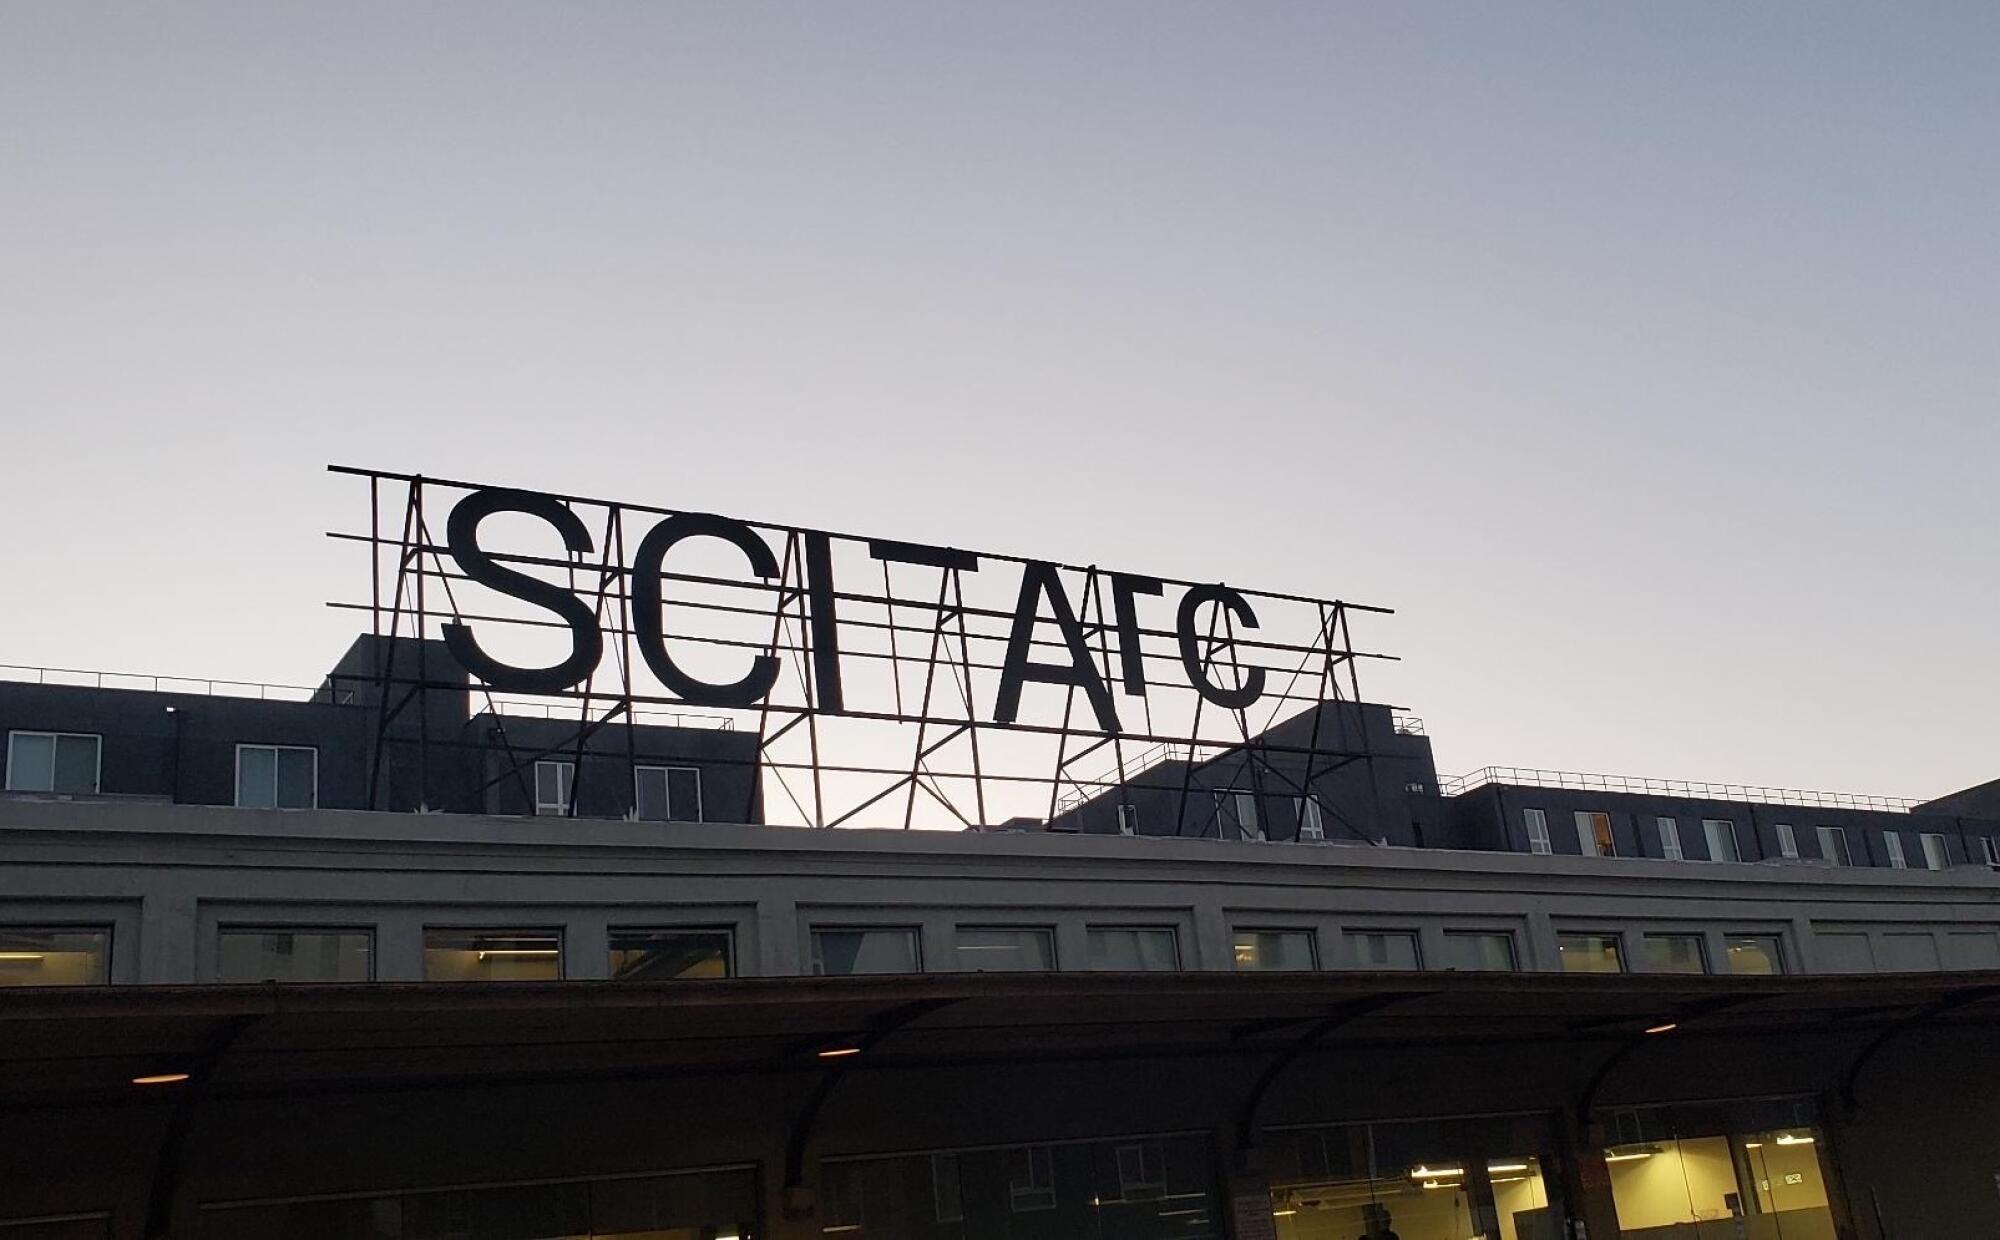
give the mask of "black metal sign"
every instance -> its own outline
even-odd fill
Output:
[[[631,504],[336,466],[368,483],[369,527],[333,535],[370,548],[371,598],[334,604],[369,611],[376,635],[440,637],[500,721],[527,709],[573,721],[575,749],[610,724],[755,730],[753,805],[772,821],[958,826],[1026,819],[1065,827],[1095,802],[1178,778],[1183,822],[1211,783],[1195,773],[1228,762],[1312,796],[1315,780],[1369,756],[1364,733],[1327,707],[1359,702],[1358,660],[1383,657],[1354,649],[1350,618],[1383,608]],[[438,686],[431,675],[385,673],[384,700],[405,704]],[[513,778],[556,745],[529,746],[493,778]],[[748,818],[719,806],[708,817]]]

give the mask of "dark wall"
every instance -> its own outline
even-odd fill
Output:
[[[583,740],[573,791],[576,816],[621,818],[634,809],[633,765],[693,766],[700,770],[703,816],[706,821],[762,823],[759,738],[750,732],[613,723],[599,728]],[[502,814],[534,814],[533,765],[537,759],[576,761],[579,753],[576,722],[483,714],[471,721],[470,732],[483,753],[482,812]]]

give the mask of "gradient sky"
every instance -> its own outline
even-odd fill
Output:
[[[1497,763],[1924,796],[2000,774],[2000,4],[946,4],[89,3],[0,0],[0,408],[6,457],[0,661],[301,683],[316,679],[353,631],[324,601],[366,593],[364,561],[320,535],[363,519],[359,485],[321,472],[337,460],[1393,605],[1363,636],[1405,659],[1363,686],[1422,715],[1447,773]]]

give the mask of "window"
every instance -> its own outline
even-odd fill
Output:
[[[1361,931],[1348,933],[1347,938],[1351,947],[1356,967],[1364,969],[1417,970],[1421,965],[1416,934],[1404,932]]]
[[[1159,1142],[1143,1142],[1119,1145],[1114,1152],[1118,1176],[1121,1201],[1135,1201],[1159,1198],[1166,1193],[1166,1177],[1163,1150]]]
[[[561,935],[555,930],[489,930],[429,928],[424,934],[424,973],[426,981],[445,982],[553,981],[561,977]]]
[[[1305,841],[1321,841],[1325,839],[1322,808],[1317,796],[1308,796],[1295,799],[1298,816],[1298,839]]]
[[[1051,1152],[1047,1146],[1027,1146],[1009,1151],[1008,1161],[1010,1210],[1015,1213],[1050,1210],[1056,1207]]]
[[[1822,859],[1838,866],[1852,866],[1852,860],[1844,829],[1837,827],[1819,826],[1816,830]]]
[[[2000,867],[2000,837],[1988,836],[1980,838],[1985,863],[1991,866]]]
[[[101,736],[89,734],[17,731],[9,733],[5,786],[8,791],[43,792],[70,795],[95,795],[100,788]]]
[[[1317,967],[1313,933],[1305,930],[1259,929],[1237,929],[1232,936],[1234,968],[1241,970],[1278,971],[1311,971]]]
[[[1744,975],[1776,975],[1785,973],[1780,941],[1777,936],[1755,935],[1731,935],[1725,939],[1728,973]]]
[[[1800,856],[1794,828],[1791,824],[1778,823],[1775,829],[1779,844],[1781,857],[1789,859],[1796,859]]]
[[[1708,971],[1702,936],[1679,934],[1647,934],[1642,941],[1647,971],[1655,973],[1684,974],[1704,974]]]
[[[1894,831],[1883,831],[1883,837],[1890,867],[1896,869],[1906,869],[1907,863],[1900,835]]]
[[[574,761],[543,760],[535,762],[535,814],[539,816],[570,816],[575,770]]]
[[[1258,814],[1258,799],[1253,792],[1230,789],[1218,793],[1218,814],[1224,839],[1263,840],[1265,836]]]
[[[634,770],[635,794],[635,816],[642,821],[704,821],[700,771],[695,767],[672,766],[636,766]]]
[[[956,1154],[932,1154],[930,1158],[933,1203],[936,1220],[941,1223],[961,1222],[964,1218],[958,1159]]]
[[[1656,825],[1663,858],[1676,861],[1684,859],[1677,819],[1663,816],[1656,818]]]
[[[609,970],[612,980],[662,980],[730,977],[732,973],[732,934],[725,929],[613,929],[609,933]]]
[[[1605,933],[1564,933],[1558,935],[1558,948],[1562,971],[1569,972],[1619,973],[1624,971],[1618,935]]]
[[[1170,928],[1091,927],[1087,929],[1088,967],[1093,970],[1114,971],[1174,971],[1179,968],[1176,933]]]
[[[1738,862],[1742,860],[1733,820],[1703,819],[1703,829],[1707,844],[1709,860],[1715,862]]]
[[[1543,810],[1530,808],[1523,811],[1524,821],[1531,853],[1546,855],[1552,852],[1546,814]]]
[[[1949,867],[1950,862],[1945,836],[1941,834],[1923,833],[1919,837],[1926,868],[1930,870],[1941,870]]]
[[[1049,971],[1055,969],[1055,948],[1053,931],[1045,928],[975,927],[960,926],[957,932],[958,967],[962,971]]]
[[[886,974],[913,973],[921,971],[918,932],[915,928],[816,928],[811,932],[812,972],[818,975]]]
[[[366,982],[373,978],[373,933],[365,929],[336,929],[256,927],[222,927],[218,933],[216,964],[217,980],[224,983],[251,983]]]
[[[1609,857],[1616,855],[1610,815],[1605,813],[1576,811],[1574,817],[1581,855]]]
[[[317,750],[309,747],[274,746],[242,744],[237,746],[237,781],[235,802],[238,807],[261,809],[312,809],[317,805]]]
[[[1138,831],[1138,816],[1137,807],[1130,803],[1120,803],[1117,807],[1117,821],[1119,834],[1128,836],[1136,835]]]
[[[0,927],[0,987],[100,985],[109,982],[110,929],[103,927]]]
[[[1446,931],[1443,936],[1445,958],[1441,967],[1449,970],[1513,972],[1517,968],[1512,935],[1504,932],[1474,932]]]

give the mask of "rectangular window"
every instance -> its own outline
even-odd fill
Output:
[[[448,928],[427,928],[424,933],[424,980],[444,982],[554,981],[561,978],[561,934],[554,930],[487,930]]]
[[[101,737],[93,734],[16,731],[9,733],[5,786],[10,791],[54,793],[64,795],[95,795],[100,789]]]
[[[1852,860],[1844,828],[1821,826],[1816,829],[1822,859],[1838,866],[1852,866]]]
[[[1326,838],[1324,829],[1322,807],[1316,796],[1295,798],[1298,817],[1298,839],[1305,841],[1321,841]]]
[[[940,1223],[962,1222],[964,1217],[958,1156],[954,1154],[931,1154],[930,1161],[933,1203],[936,1221]]]
[[[1574,817],[1580,852],[1586,856],[1610,857],[1616,855],[1610,815],[1605,813],[1576,811]]]
[[[1115,1160],[1119,1181],[1120,1201],[1129,1202],[1161,1198],[1166,1193],[1166,1176],[1163,1150],[1159,1142],[1150,1141],[1119,1145],[1115,1151]]]
[[[1558,947],[1562,970],[1566,972],[1619,973],[1625,971],[1618,936],[1614,934],[1596,933],[1563,933],[1558,936]]]
[[[1047,1146],[1027,1146],[1010,1151],[1008,1158],[1010,1210],[1015,1213],[1052,1210],[1057,1206],[1053,1176],[1051,1152]]]
[[[1234,968],[1241,970],[1270,971],[1312,971],[1317,967],[1313,933],[1305,930],[1247,929],[1238,928],[1232,935]]]
[[[1142,971],[1176,971],[1179,967],[1176,932],[1169,928],[1119,927],[1088,927],[1088,968],[1092,970],[1133,972]]]
[[[1907,863],[1900,835],[1894,831],[1884,831],[1883,836],[1890,867],[1896,869],[1906,869]]]
[[[1471,932],[1447,931],[1443,935],[1445,957],[1442,967],[1448,970],[1513,972],[1518,968],[1511,934],[1500,932]]]
[[[1137,807],[1130,803],[1120,803],[1117,808],[1117,818],[1119,834],[1129,836],[1136,835],[1138,831],[1138,816]]]
[[[1662,816],[1656,818],[1656,825],[1663,858],[1675,861],[1683,860],[1684,856],[1676,818]]]
[[[1702,936],[1678,934],[1646,934],[1642,940],[1647,972],[1675,974],[1704,974],[1708,972]]]
[[[1055,947],[1053,931],[1047,928],[983,927],[960,926],[956,932],[959,971],[985,972],[1028,971],[1052,971],[1055,967]]]
[[[109,980],[110,929],[105,927],[0,927],[0,987],[105,985]]]
[[[238,807],[261,809],[312,809],[317,805],[317,750],[309,747],[239,744],[237,748],[237,782],[235,803]]]
[[[1531,853],[1545,855],[1552,853],[1546,814],[1544,810],[1531,808],[1523,810],[1524,822]]]
[[[634,770],[635,794],[635,816],[642,821],[673,821],[704,822],[700,772],[699,768],[680,766],[636,766]]]
[[[1732,820],[1703,819],[1703,828],[1708,850],[1708,859],[1713,862],[1740,862],[1742,858],[1734,824]]]
[[[575,770],[575,761],[543,760],[535,762],[535,814],[539,816],[570,816]]]
[[[919,935],[916,928],[891,927],[887,928],[816,928],[811,931],[812,969],[816,975],[903,974],[920,972]]]
[[[1404,932],[1359,931],[1346,934],[1356,967],[1363,969],[1402,970],[1414,971],[1422,967],[1416,934]]]
[[[260,983],[365,982],[373,979],[373,933],[365,929],[342,929],[255,927],[222,927],[217,934],[217,980],[224,983]]]
[[[1791,824],[1779,823],[1775,827],[1780,849],[1780,855],[1787,859],[1797,859],[1800,855],[1794,828]]]
[[[609,970],[612,980],[665,980],[731,977],[732,973],[732,933],[725,929],[670,929],[613,928],[609,934]]]
[[[1252,792],[1234,789],[1228,789],[1217,793],[1222,839],[1263,840],[1265,836],[1258,813],[1257,796]]]
[[[1730,935],[1725,939],[1729,973],[1745,975],[1779,975],[1785,972],[1780,940],[1777,936],[1757,935]]]
[[[1945,836],[1941,834],[1923,833],[1919,837],[1926,868],[1930,870],[1943,870],[1950,865]]]
[[[1981,838],[1982,850],[1986,865],[2000,867],[2000,837],[1986,836]]]

